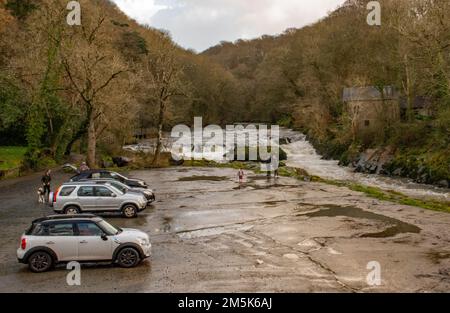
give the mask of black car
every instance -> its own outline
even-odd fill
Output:
[[[142,188],[147,189],[148,187],[147,183],[143,180],[135,179],[128,178],[116,172],[105,170],[89,170],[80,173],[72,177],[69,181],[76,182],[81,180],[94,179],[113,179],[119,181],[124,184],[132,188]]]

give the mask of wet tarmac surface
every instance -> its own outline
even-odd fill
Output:
[[[37,175],[0,182],[0,236],[2,243],[0,250],[0,292],[387,292],[450,292],[450,215],[376,200],[344,188],[317,183],[302,182],[289,178],[268,179],[263,175],[248,174],[247,181],[239,185],[236,171],[229,169],[197,168],[170,168],[158,170],[131,172],[131,176],[146,180],[156,193],[157,202],[133,220],[113,215],[104,215],[105,219],[118,226],[142,229],[150,235],[153,245],[153,256],[134,269],[122,269],[109,264],[90,264],[82,266],[81,286],[68,286],[65,279],[69,271],[62,265],[51,272],[40,274],[30,273],[26,266],[17,263],[16,253],[21,235],[33,219],[52,213],[50,208],[38,204],[36,191],[41,177]],[[381,286],[370,286],[365,278],[372,271],[366,267],[372,261],[380,262],[381,270]],[[54,187],[68,178],[68,174],[54,173]]]

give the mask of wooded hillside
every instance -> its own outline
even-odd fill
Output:
[[[90,164],[98,163],[100,152],[109,153],[131,140],[138,129],[153,129],[155,136],[179,123],[192,124],[194,116],[202,116],[205,123],[270,122],[303,130],[325,156],[341,159],[346,164],[365,149],[390,146],[396,153],[395,165],[403,170],[403,176],[428,174],[422,181],[431,182],[450,178],[450,4],[448,0],[382,0],[382,26],[367,25],[367,0],[352,0],[319,22],[301,29],[290,29],[278,36],[266,36],[253,40],[239,40],[234,43],[223,42],[201,54],[182,49],[174,43],[166,32],[139,25],[127,17],[112,2],[105,0],[81,0],[82,26],[67,26],[67,0],[0,0],[0,145],[23,145],[28,147],[27,158],[30,167],[40,167],[62,159],[72,151],[86,153]],[[400,120],[387,123],[369,136],[360,136],[354,126],[357,116],[348,110],[343,100],[343,88],[371,86],[383,91],[385,86],[394,86],[401,96],[404,109]],[[426,116],[415,109],[415,104],[421,102],[429,104]]]
[[[450,2],[445,0],[381,0],[382,26],[369,26],[366,20],[368,13],[366,0],[351,0],[324,19],[312,25],[297,30],[291,29],[279,36],[265,36],[255,40],[230,43],[225,42],[204,52],[210,58],[229,69],[245,88],[243,92],[247,109],[251,114],[245,118],[255,120],[267,120],[298,128],[307,133],[322,153],[329,157],[340,159],[347,164],[365,149],[389,146],[396,151],[396,166],[401,168],[404,176],[424,176],[424,182],[446,179],[450,181],[450,32]],[[370,86],[383,90],[383,86],[393,86],[400,94],[403,105],[402,119],[394,123],[386,123],[374,134],[364,137],[360,136],[353,127],[356,116],[348,111],[343,101],[343,88]],[[429,103],[429,114],[423,115],[415,109],[415,103]]]

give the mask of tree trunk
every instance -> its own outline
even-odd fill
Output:
[[[73,145],[74,145],[76,141],[80,139],[84,136],[85,136],[88,130],[88,120],[84,121],[86,122],[83,122],[79,129],[76,133],[71,139],[67,145],[65,151],[65,155],[68,156],[71,154]]]
[[[414,114],[412,105],[411,92],[411,82],[409,66],[408,55],[404,55],[405,63],[406,83],[405,91],[406,95],[407,107],[406,117],[408,122],[412,122],[414,118]]]
[[[96,166],[96,134],[95,125],[94,112],[90,113],[88,129],[88,139],[87,160],[87,165],[91,168],[95,168]]]
[[[153,166],[158,164],[162,145],[162,136],[164,120],[165,110],[165,102],[162,100],[160,100],[160,109],[158,121],[158,133],[156,149],[155,148],[154,157],[152,162]]]

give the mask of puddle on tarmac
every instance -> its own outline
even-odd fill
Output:
[[[280,200],[276,201],[270,201],[262,202],[266,207],[270,207],[277,206],[281,204],[287,203],[289,201],[283,200]]]
[[[274,177],[270,176],[263,175],[260,175],[256,176],[249,176],[246,178],[250,181],[269,181]]]
[[[250,188],[253,190],[265,190],[275,188],[293,189],[301,187],[301,185],[287,185],[271,182],[273,181],[268,180],[267,184],[258,184],[254,182],[248,181],[250,182],[240,183],[239,186],[233,188],[233,190],[238,190],[243,189]]]
[[[178,179],[178,181],[183,182],[203,181],[224,181],[228,180],[228,177],[220,176],[191,176],[187,177],[183,177]]]
[[[328,205],[324,208],[315,212],[304,214],[301,216],[307,216],[311,218],[316,217],[335,217],[342,216],[356,218],[367,219],[384,223],[388,227],[384,230],[376,233],[367,233],[359,236],[363,238],[383,238],[392,237],[398,234],[407,233],[420,233],[421,229],[414,225],[383,215],[371,212],[355,207],[344,207],[333,205]]]
[[[238,186],[233,188],[233,190],[238,190],[245,189],[249,188],[253,190],[261,190],[268,189],[274,186],[264,185],[259,185],[251,183],[240,183]]]

